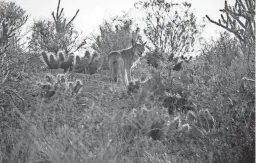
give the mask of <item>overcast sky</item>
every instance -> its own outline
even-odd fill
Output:
[[[85,35],[90,33],[97,29],[104,19],[120,14],[122,10],[127,11],[133,7],[133,4],[138,0],[61,0],[61,5],[64,9],[65,17],[71,18],[75,13],[77,9],[81,9],[77,17],[74,22],[76,28],[82,31]],[[58,0],[14,0],[16,3],[26,10],[30,17],[28,24],[32,22],[34,18],[36,21],[40,18],[46,18],[51,19],[51,12],[56,10]],[[196,16],[200,20],[207,14],[216,21],[220,17],[219,9],[222,9],[224,6],[224,0],[187,0],[192,3],[192,8],[194,8]],[[213,36],[216,36],[216,31],[220,29],[219,27],[210,23],[207,23],[203,36],[208,39]],[[228,3],[233,3],[235,0],[228,0]],[[180,2],[182,0],[176,0]],[[136,16],[136,13],[132,15]],[[11,0],[4,0],[9,1]]]

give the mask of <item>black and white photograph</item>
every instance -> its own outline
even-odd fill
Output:
[[[0,0],[0,163],[255,163],[255,10],[255,0]]]

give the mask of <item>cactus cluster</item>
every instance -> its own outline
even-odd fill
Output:
[[[45,83],[40,85],[42,90],[41,95],[41,97],[47,98],[49,99],[55,96],[61,95],[68,96],[70,97],[75,96],[81,92],[83,85],[83,83],[79,80],[74,81],[76,82],[68,82],[65,75],[61,74],[58,74],[57,77],[47,74],[45,77]]]
[[[79,73],[85,73],[87,72],[87,68],[89,64],[89,58],[83,57],[81,58],[80,56],[76,56],[75,59],[75,64],[73,70],[74,72]]]
[[[50,69],[58,69],[60,68],[64,70],[64,72],[65,72],[70,69],[72,69],[74,61],[74,56],[71,54],[66,61],[64,54],[62,53],[64,52],[59,52],[58,51],[57,56],[56,56],[52,54],[47,54],[46,52],[42,52],[41,55],[44,62]]]
[[[87,73],[91,75],[96,73],[98,69],[99,65],[98,57],[97,53],[93,53],[91,57],[90,54],[88,51],[86,51],[85,56],[81,58],[82,57],[76,56],[76,62],[74,66],[74,72],[79,73]]]
[[[91,75],[96,73],[98,69],[99,63],[98,56],[95,52],[91,57],[90,54],[87,50],[84,57],[76,56],[74,58],[74,55],[72,53],[67,60],[62,52],[58,52],[56,56],[52,54],[47,54],[46,52],[42,52],[41,55],[44,62],[50,69],[58,69],[60,68],[64,70],[64,72],[67,72],[68,70],[72,70],[77,73],[87,73]]]

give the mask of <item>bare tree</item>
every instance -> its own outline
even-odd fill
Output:
[[[217,21],[212,20],[208,15],[206,15],[207,19],[211,22],[223,28],[232,33],[242,42],[251,44],[255,42],[255,23],[254,19],[255,15],[255,1],[253,0],[236,0],[235,5],[236,6],[232,6],[228,5],[227,1],[225,1],[225,5],[224,9],[219,10],[224,14],[221,14],[221,18]]]
[[[217,21],[212,20],[207,14],[206,18],[211,22],[219,26],[232,33],[239,39],[243,49],[242,49],[245,55],[245,57],[247,61],[248,71],[250,74],[254,74],[256,72],[251,72],[253,71],[251,67],[255,66],[255,20],[254,22],[255,14],[255,1],[253,0],[236,0],[235,5],[233,6],[229,5],[226,0],[225,3],[224,9],[219,10],[224,14],[221,14],[221,18]]]

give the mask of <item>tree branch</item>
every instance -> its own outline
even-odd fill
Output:
[[[210,22],[215,24],[221,27],[234,34],[237,38],[243,42],[245,42],[245,40],[235,31],[227,27],[222,24],[215,21],[211,19],[210,18],[207,14],[206,17]]]
[[[76,12],[76,13],[73,17],[67,24],[66,26],[67,26],[71,25],[69,24],[73,22],[73,21],[76,17],[79,11],[79,8]]]

